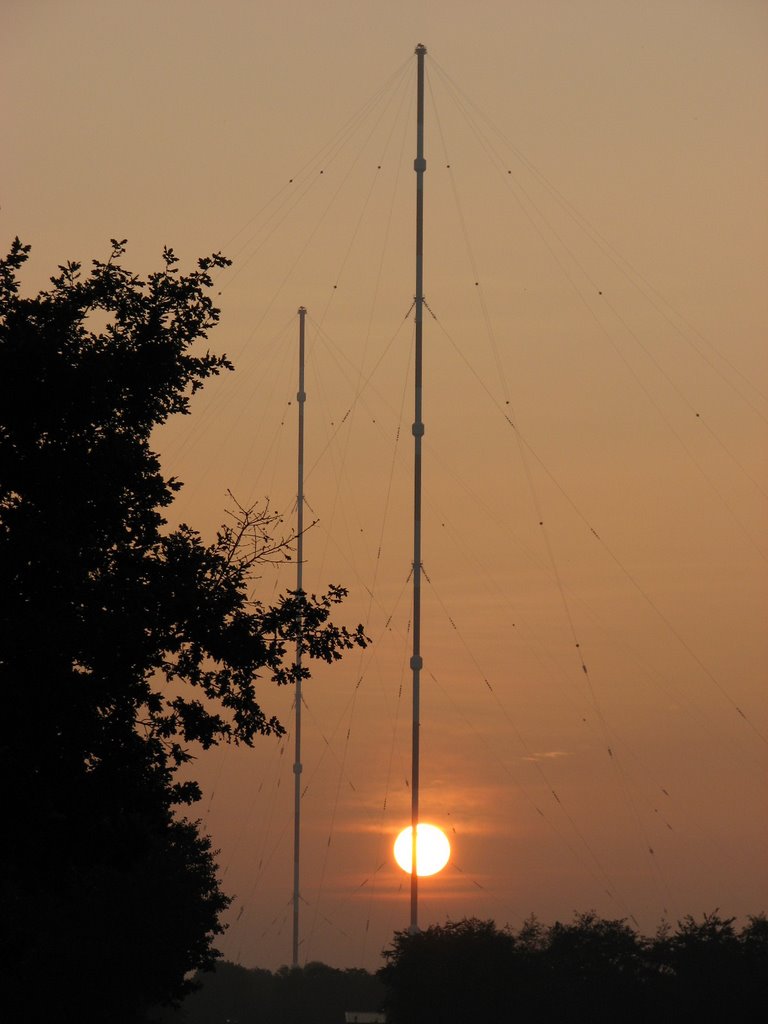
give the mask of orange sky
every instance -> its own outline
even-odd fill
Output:
[[[454,842],[454,858],[442,876],[422,882],[422,923],[471,914],[517,925],[532,911],[548,921],[590,908],[653,929],[661,918],[713,910],[740,915],[766,910],[766,514],[768,143],[766,127],[768,11],[762,2],[600,0],[463,3],[239,2],[6,2],[0,15],[3,87],[2,244],[17,234],[34,247],[25,283],[34,291],[63,260],[105,258],[110,237],[129,238],[128,266],[149,273],[169,243],[184,263],[219,247],[236,262],[217,282],[224,317],[211,345],[233,356],[238,369],[196,398],[192,415],[156,438],[167,470],[187,482],[173,514],[210,534],[224,515],[228,487],[242,503],[266,496],[289,516],[295,491],[297,306],[308,306],[307,498],[317,525],[306,535],[305,585],[315,591],[334,581],[351,589],[342,619],[365,622],[374,644],[306,685],[302,959],[373,968],[393,929],[408,925],[407,880],[391,861],[391,842],[409,816],[410,724],[411,365],[413,272],[415,43],[428,45],[425,293],[432,313],[425,330],[425,403],[422,808]],[[200,811],[218,847],[225,888],[236,896],[222,949],[229,959],[271,968],[290,960],[292,746],[264,739],[255,749],[214,751],[194,765],[206,789]],[[257,590],[266,601],[295,578],[290,568],[265,574]],[[290,696],[264,685],[263,704],[290,724]]]

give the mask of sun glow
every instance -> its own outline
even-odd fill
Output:
[[[421,877],[435,874],[444,868],[450,856],[450,844],[442,830],[432,824],[420,823],[417,826],[417,875]],[[395,859],[404,872],[410,874],[412,869],[412,830],[410,825],[398,835],[394,845],[394,853]]]

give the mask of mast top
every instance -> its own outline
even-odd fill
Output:
[[[416,47],[414,52],[418,55],[425,55],[427,52],[427,47],[423,44],[419,43]]]

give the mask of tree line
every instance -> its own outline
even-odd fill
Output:
[[[194,979],[199,988],[184,1001],[180,1008],[165,1013],[159,1019],[160,1024],[281,1024],[343,1024],[346,1011],[368,1011],[381,1009],[385,995],[384,984],[376,975],[362,969],[338,969],[319,962],[311,962],[302,967],[290,968],[285,966],[274,972],[257,968],[248,968],[225,961],[217,964],[214,972],[199,975]]]
[[[435,925],[417,933],[398,931],[383,954],[385,964],[375,975],[359,969],[342,971],[318,962],[274,972],[223,962],[211,973],[196,977],[199,988],[177,1009],[160,1020],[168,1024],[342,1024],[345,1011],[384,1011],[390,1024],[514,1024],[519,1021],[583,1024],[652,1024],[718,1021],[733,1024],[759,1019],[768,997],[768,920],[761,914],[741,925],[715,912],[660,926],[652,937],[644,936],[624,920],[603,919],[594,913],[575,914],[571,921],[545,925],[532,916],[518,929],[497,926],[493,921],[470,918]]]

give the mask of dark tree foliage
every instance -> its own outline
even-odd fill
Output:
[[[499,930],[492,921],[483,921],[473,918],[431,927],[416,933],[396,932],[392,948],[383,954],[388,965],[379,973],[392,994],[388,1009],[394,1020],[439,1022],[448,1021],[500,1021],[506,1008],[507,975],[513,962],[514,937],[506,930]],[[463,979],[471,979],[471,983],[464,984]]]
[[[749,918],[747,925],[739,931],[734,927],[735,918],[722,919],[716,912],[704,915],[699,923],[689,914],[679,923],[675,931],[661,929],[649,947],[650,956],[660,969],[655,979],[661,999],[677,1020],[747,1020],[750,1008],[768,1005],[768,920],[762,915]]]
[[[688,916],[675,929],[662,928],[654,938],[644,938],[621,920],[603,920],[593,913],[576,915],[572,923],[544,926],[532,917],[517,933],[474,918],[432,927],[420,933],[398,932],[384,955],[386,965],[379,973],[388,990],[386,1002],[390,1024],[474,1024],[478,1021],[532,1020],[573,1022],[746,1021],[754,1019],[755,1007],[765,1006],[768,995],[768,922],[763,915],[753,918],[738,932],[732,919],[723,919],[715,912],[699,922]]]
[[[552,1000],[564,1011],[568,1011],[577,1019],[603,1019],[604,1008],[609,1008],[607,1020],[617,1007],[624,1007],[625,1020],[635,1020],[642,1009],[637,1000],[644,991],[644,957],[635,932],[622,920],[603,920],[592,912],[576,915],[572,923],[565,924],[557,922],[546,931],[546,941],[534,963],[539,969],[541,983],[552,993]]]
[[[366,643],[361,627],[351,632],[328,621],[332,608],[345,594],[336,586],[318,598],[290,592],[271,608],[248,598],[253,565],[284,550],[284,542],[270,536],[279,523],[267,510],[238,509],[211,545],[187,525],[170,531],[163,516],[181,483],[164,477],[151,443],[152,432],[172,415],[188,413],[190,397],[212,376],[232,367],[226,358],[198,349],[220,317],[208,294],[212,270],[227,263],[219,254],[199,261],[194,273],[180,274],[173,251],[165,249],[162,269],[143,281],[120,265],[125,243],[113,242],[111,258],[85,272],[74,262],[60,268],[49,289],[30,299],[21,296],[17,277],[29,251],[17,239],[0,268],[0,657],[5,727],[0,738],[0,765],[5,783],[6,838],[1,857],[3,1006],[19,1001],[23,1019],[139,1020],[146,1004],[180,996],[189,988],[186,973],[213,963],[219,913],[226,907],[208,838],[173,809],[200,797],[196,783],[179,781],[176,769],[190,759],[190,743],[205,748],[225,739],[250,745],[256,736],[282,731],[257,700],[257,679],[294,682],[293,645],[298,637],[307,656],[333,661],[352,645]]]

